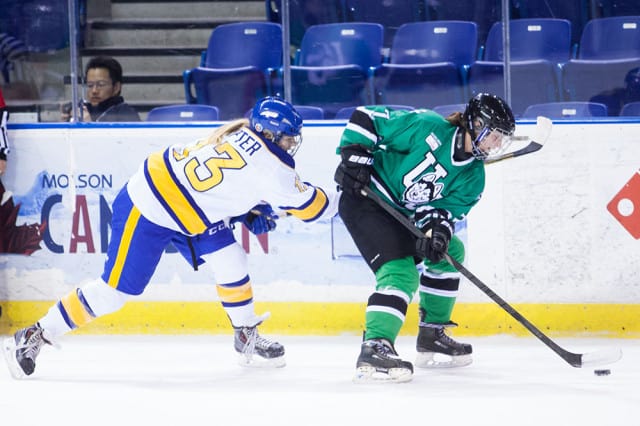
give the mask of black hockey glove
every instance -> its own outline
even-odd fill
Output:
[[[350,145],[341,148],[341,162],[335,171],[334,179],[343,191],[356,195],[360,195],[360,191],[370,183],[371,167],[373,164],[373,157],[366,147],[359,145]]]
[[[244,215],[238,216],[231,219],[230,223],[241,222],[254,234],[258,235],[273,231],[276,227],[276,220],[278,217],[269,204],[258,204],[252,208],[249,212]]]
[[[416,254],[420,257],[425,258],[432,262],[437,263],[444,259],[444,255],[448,250],[449,243],[452,236],[452,225],[447,221],[443,219],[433,219],[425,224],[422,230],[425,234],[425,237],[417,239],[416,244]]]

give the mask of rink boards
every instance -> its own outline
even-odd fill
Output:
[[[461,235],[467,242],[467,268],[544,330],[565,335],[593,334],[636,338],[640,333],[636,320],[640,313],[640,244],[607,210],[606,206],[640,167],[640,125],[637,121],[593,123],[586,122],[556,123],[550,140],[540,152],[487,167],[487,188],[483,198],[470,215]],[[15,205],[20,205],[15,226],[47,224],[37,251],[22,255],[18,246],[13,253],[0,253],[0,335],[37,319],[57,298],[100,274],[109,235],[110,202],[147,154],[173,143],[189,142],[207,136],[215,124],[142,124],[130,125],[15,124],[9,127],[13,148],[4,185]],[[286,334],[324,334],[361,333],[366,300],[373,287],[373,276],[361,260],[339,220],[307,225],[288,218],[280,220],[277,230],[260,240],[238,228],[235,233],[248,252],[257,308],[273,313],[264,329]],[[82,332],[96,333],[229,333],[228,322],[217,302],[214,272],[203,268],[195,273],[177,253],[167,252],[145,293],[117,313],[98,320]],[[339,157],[334,154],[344,122],[311,122],[304,128],[304,142],[295,160],[302,179],[327,188],[334,188],[333,173]],[[453,319],[461,324],[457,334],[485,335],[505,332],[516,334],[527,332],[469,283],[464,280]],[[404,333],[414,334],[416,310],[415,303],[409,309]],[[534,122],[519,122],[516,134],[531,134]]]

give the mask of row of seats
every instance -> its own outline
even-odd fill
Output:
[[[520,118],[535,118],[539,116],[543,116],[553,119],[570,119],[608,117],[608,112],[606,104],[592,102],[555,102],[551,103],[535,104],[527,107]],[[192,104],[178,104],[153,108],[148,114],[146,120],[154,122],[179,122],[202,121],[220,121],[220,110],[216,106]],[[300,113],[304,120],[323,120],[327,118],[324,110],[320,107],[301,105],[296,105],[296,110]],[[446,117],[453,112],[463,112],[467,104],[458,104],[438,105],[431,109]],[[640,117],[640,102],[634,102],[623,105],[619,116]],[[339,110],[333,118],[337,120],[345,120],[349,118],[356,107],[346,107]],[[414,108],[402,105],[389,105],[390,108],[409,110]]]
[[[0,32],[6,33],[21,41],[29,52],[39,53],[55,51],[69,47],[69,0],[3,0],[0,4]],[[77,13],[78,43],[82,46],[86,16],[87,0],[74,0]]]
[[[504,78],[501,23],[495,23],[484,46],[482,60],[476,59],[477,24],[469,21],[426,21],[400,25],[395,35],[388,57],[382,57],[384,30],[381,24],[360,22],[314,25],[307,29],[292,65],[286,71],[282,65],[282,31],[279,24],[263,22],[238,23],[222,25],[213,30],[201,66],[184,72],[185,95],[187,103],[218,105],[223,120],[243,115],[258,98],[270,94],[282,94],[287,71],[290,78],[293,104],[322,107],[330,119],[342,108],[365,104],[394,104],[415,107],[433,107],[437,105],[462,103],[481,90],[504,96]],[[569,21],[557,19],[524,19],[510,21],[512,65],[508,68],[512,83],[512,108],[517,116],[522,115],[526,107],[532,104],[565,101],[596,101],[606,105],[610,115],[618,115],[622,104],[640,100],[640,86],[635,92],[627,90],[625,84],[640,65],[640,16],[594,19],[584,30],[577,59],[570,56]]]
[[[385,46],[390,47],[395,32],[399,26],[405,23],[430,20],[455,20],[472,21],[478,24],[480,39],[484,39],[493,23],[502,19],[502,0],[460,0],[454,1],[432,0],[389,0],[373,2],[369,0],[288,0],[291,26],[291,44],[299,45],[305,30],[312,25],[343,22],[373,22],[381,24],[385,27]],[[577,43],[582,32],[582,28],[590,19],[614,16],[640,15],[640,3],[636,0],[529,0],[525,1],[509,0],[508,7],[510,19],[533,18],[552,18],[567,19],[573,23],[571,37],[573,43]],[[265,0],[267,20],[277,23],[282,22],[282,0]]]

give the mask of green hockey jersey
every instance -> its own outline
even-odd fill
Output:
[[[462,131],[459,127],[451,124],[440,115],[430,110],[419,110],[409,111],[388,109],[382,106],[358,108],[369,116],[369,120],[355,117],[347,125],[340,140],[340,147],[357,144],[367,147],[373,154],[374,159],[371,188],[406,215],[412,218],[417,209],[445,209],[453,221],[462,220],[473,206],[478,202],[484,189],[485,179],[484,162],[471,157],[463,161],[454,160],[454,145],[457,132]]]

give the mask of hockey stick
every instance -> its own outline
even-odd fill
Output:
[[[445,253],[446,260],[450,263],[464,276],[535,336],[573,367],[586,367],[612,363],[621,359],[622,353],[620,349],[607,349],[583,354],[570,352],[562,348],[530,322],[521,314],[474,275],[455,259]],[[418,238],[423,238],[426,236],[405,216],[383,200],[374,192],[368,187],[364,187],[362,191],[362,195],[367,197],[376,203]]]
[[[550,136],[553,125],[551,120],[540,115],[537,119],[534,134],[531,138],[525,136],[523,137],[515,136],[511,138],[514,140],[530,140],[529,144],[522,148],[485,161],[485,164],[492,164],[507,159],[529,154],[540,150]]]

